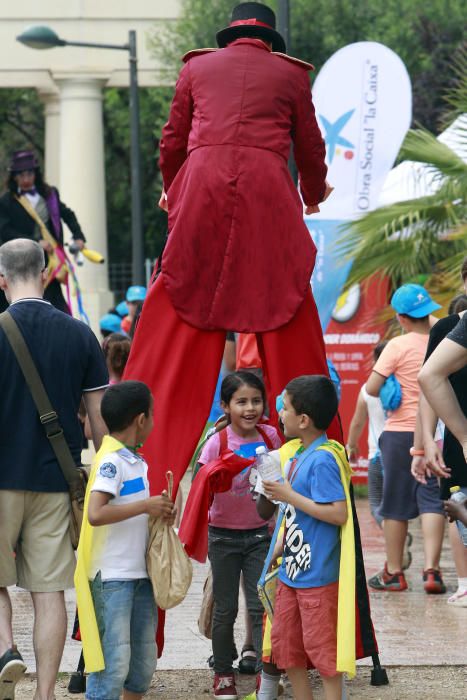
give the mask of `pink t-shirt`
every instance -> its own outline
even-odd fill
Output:
[[[209,513],[209,524],[216,527],[244,530],[264,527],[267,523],[257,514],[255,502],[253,498],[252,490],[256,482],[256,471],[254,467],[249,467],[233,478],[231,490],[215,494]],[[227,443],[230,450],[247,458],[254,457],[256,448],[265,444],[259,434],[257,440],[246,439],[237,435],[229,424],[226,429],[227,433]],[[220,440],[218,432],[208,440],[198,460],[200,464],[205,464],[218,458],[220,451]],[[261,425],[262,430],[267,434],[274,448],[280,447],[282,443],[277,431],[273,426]]]
[[[402,393],[402,404],[397,410],[388,413],[384,427],[384,431],[402,431],[411,432],[415,430],[416,419],[420,390],[417,379],[418,374],[423,364],[429,338],[428,334],[411,332],[390,340],[373,368],[377,373],[386,377],[393,373],[401,385]]]

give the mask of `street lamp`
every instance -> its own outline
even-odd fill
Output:
[[[283,36],[288,52],[290,53],[290,42],[289,23],[290,15],[289,0],[278,0],[278,29],[279,33]]]
[[[132,276],[133,284],[144,285],[144,244],[142,222],[141,184],[140,145],[139,126],[139,105],[137,71],[136,31],[130,29],[128,43],[121,45],[70,41],[62,39],[50,28],[46,26],[34,26],[27,29],[17,37],[18,41],[31,48],[38,49],[47,49],[56,47],[71,46],[105,49],[125,50],[129,52],[130,84],[130,128],[131,150],[130,158],[131,164],[132,238]]]

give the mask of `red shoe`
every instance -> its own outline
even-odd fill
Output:
[[[384,569],[376,574],[368,580],[368,585],[375,590],[383,590],[397,592],[406,590],[409,587],[402,571],[401,571],[390,574],[387,569],[387,563],[384,564]]]
[[[224,700],[238,700],[238,697],[236,689],[234,674],[219,674],[215,674],[213,689],[213,694],[215,698],[221,698]]]
[[[427,594],[442,594],[446,593],[446,587],[442,578],[441,570],[431,568],[423,571],[423,575],[424,589]]]

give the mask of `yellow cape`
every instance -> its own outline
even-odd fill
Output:
[[[356,574],[355,569],[355,545],[352,508],[349,489],[351,476],[351,471],[344,448],[341,444],[333,440],[329,440],[318,448],[330,452],[336,460],[339,467],[340,475],[345,494],[348,514],[347,521],[341,529],[341,551],[339,576],[337,640],[337,657],[336,670],[348,674],[349,678],[354,677],[356,672],[355,603]],[[300,439],[293,439],[282,446],[279,450],[283,472],[286,463],[295,455],[301,444]],[[271,655],[271,621],[266,617],[263,639],[263,654],[266,658]]]
[[[104,657],[90,588],[88,573],[92,555],[94,529],[89,523],[87,515],[90,491],[95,479],[98,466],[105,455],[122,449],[124,445],[116,439],[106,435],[103,440],[101,447],[97,453],[93,462],[84,504],[83,520],[77,552],[77,561],[74,579],[75,584],[81,637],[86,670],[90,672],[97,672],[105,669]]]
[[[351,470],[344,448],[338,441],[329,440],[318,448],[330,452],[336,460],[338,465],[346,499],[347,509],[347,521],[341,528],[341,550],[339,576],[338,609],[337,638],[337,659],[336,668],[338,672],[347,673],[350,678],[354,678],[356,671],[356,634],[355,630],[356,620],[356,566],[355,543],[352,508],[350,497],[350,490]]]

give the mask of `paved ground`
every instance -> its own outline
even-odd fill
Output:
[[[371,696],[367,694],[368,670],[361,670],[360,679],[348,697],[394,700],[437,697],[443,700],[467,700],[465,669],[445,668],[440,670],[425,668],[432,666],[458,667],[466,663],[466,645],[467,609],[452,608],[446,604],[447,596],[427,596],[423,591],[421,573],[423,562],[421,536],[418,522],[413,522],[410,527],[414,537],[412,565],[408,572],[409,591],[401,593],[371,593],[372,614],[379,646],[382,665],[388,666],[392,684],[387,690],[373,688]],[[167,614],[165,651],[159,663],[159,671],[174,671],[159,674],[155,681],[158,698],[170,700],[180,697],[206,697],[211,679],[206,671],[206,660],[210,653],[210,644],[198,631],[197,622],[207,565],[199,565],[195,561],[193,583],[186,601]],[[31,673],[35,670],[31,641],[32,616],[29,595],[15,588],[11,589],[14,611],[16,640]],[[384,560],[382,535],[369,514],[367,501],[362,499],[357,502],[363,542],[367,576],[379,569]],[[75,669],[80,649],[79,644],[69,639],[66,645],[61,670],[67,672]],[[455,577],[446,538],[442,561],[443,572],[450,591],[455,589]],[[414,674],[419,677],[420,695],[413,691],[404,695],[404,685]],[[70,628],[74,618],[74,595],[72,591],[66,593]],[[243,614],[239,613],[236,630],[237,643],[241,648],[243,632]],[[196,669],[205,671],[184,675],[186,682],[178,680],[182,669]],[[193,684],[193,692],[179,694],[176,690],[181,681],[186,689]],[[24,686],[24,695],[18,695],[20,700],[32,697],[32,692]],[[362,660],[359,665],[366,666],[371,664],[370,660]],[[439,692],[439,685],[445,689],[446,694]],[[68,697],[66,692],[59,697]],[[284,697],[291,697],[288,692]]]
[[[428,667],[424,666],[410,667],[388,667],[390,684],[383,687],[370,686],[370,672],[368,668],[361,668],[355,679],[346,684],[348,700],[466,700],[467,671],[464,667],[456,666]],[[208,671],[192,670],[183,671],[158,671],[144,700],[207,700],[211,697],[212,675]],[[29,676],[17,687],[16,700],[32,700],[36,680]],[[239,697],[243,698],[254,690],[254,678],[238,676],[236,681]],[[60,678],[56,686],[56,700],[71,700],[75,698],[83,699],[83,695],[73,695],[67,692],[67,678]],[[324,700],[322,685],[316,674],[311,673],[311,683],[314,700]],[[293,697],[289,683],[285,679],[285,688],[280,700],[291,700]]]

